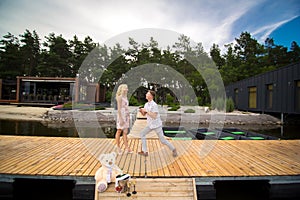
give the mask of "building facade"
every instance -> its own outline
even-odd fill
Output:
[[[29,103],[52,104],[57,105],[72,101],[78,102],[91,103],[99,103],[105,101],[105,88],[101,87],[100,84],[80,84],[78,78],[49,77],[33,77],[19,76],[14,80],[0,80],[0,102],[5,103]]]
[[[235,104],[236,109],[241,110],[247,111],[267,113],[300,114],[300,63],[295,63],[272,71],[249,78],[240,81],[229,85],[225,87],[227,97],[232,98]]]

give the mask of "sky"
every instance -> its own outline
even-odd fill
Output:
[[[213,43],[218,44],[221,49],[227,44],[234,42],[235,38],[239,37],[241,33],[247,31],[257,40],[263,44],[267,37],[273,37],[275,44],[284,46],[290,48],[291,41],[296,41],[300,46],[300,0],[294,0],[205,0],[108,0],[6,0],[0,0],[0,34],[1,38],[9,32],[16,36],[24,33],[26,29],[31,31],[35,30],[42,40],[52,32],[69,40],[75,35],[82,41],[87,35],[92,38],[94,42],[103,43],[116,35],[133,30],[146,28],[167,29],[187,36],[193,41],[197,43],[201,42],[207,52]]]

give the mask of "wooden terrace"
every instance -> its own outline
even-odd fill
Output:
[[[173,159],[171,152],[156,139],[148,139],[148,147],[150,152],[148,157],[141,156],[136,153],[140,149],[141,143],[139,139],[130,139],[130,147],[136,152],[132,154],[123,153],[117,156],[117,164],[125,172],[138,177],[238,177],[261,176],[295,176],[300,175],[300,140],[283,140],[249,141],[245,140],[233,141],[207,140],[174,140],[172,142],[178,150],[179,156]],[[46,176],[93,177],[97,169],[101,166],[96,157],[103,153],[115,151],[114,139],[77,138],[43,137],[21,136],[0,136],[0,172],[1,176]]]
[[[155,138],[149,138],[147,141],[149,152],[148,158],[137,154],[141,147],[141,143],[140,139],[132,137],[129,141],[129,146],[135,151],[131,155],[124,152],[120,155],[118,155],[116,164],[126,173],[139,178],[193,178],[197,181],[223,179],[249,179],[253,178],[275,180],[287,180],[300,182],[300,140],[265,140],[261,141],[243,140],[228,141],[214,140],[170,140],[178,150],[178,157],[173,158],[171,152]],[[22,177],[33,178],[71,179],[81,182],[87,181],[94,182],[93,177],[97,169],[101,166],[97,158],[101,153],[108,153],[116,150],[114,139],[102,138],[74,138],[52,137],[12,136],[0,136],[0,181],[7,181]],[[138,119],[135,123],[145,123]]]

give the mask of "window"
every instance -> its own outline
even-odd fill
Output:
[[[257,88],[255,87],[250,87],[248,88],[249,94],[249,108],[257,108]]]
[[[300,81],[296,81],[296,82],[295,86],[296,84],[295,91],[295,107],[296,111],[300,112]]]
[[[266,87],[266,108],[268,109],[272,109],[273,105],[273,84],[268,84]]]

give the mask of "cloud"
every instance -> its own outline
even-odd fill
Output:
[[[265,26],[261,27],[258,29],[252,32],[253,35],[260,36],[258,39],[259,42],[264,43],[265,40],[269,37],[271,33],[282,25],[289,22],[298,17],[299,16],[295,16],[290,18],[289,19],[280,21],[273,24],[269,24]]]
[[[191,1],[195,3],[191,4],[182,7],[183,10],[193,11],[182,20],[177,18],[177,23],[176,30],[177,30],[189,36],[197,42],[202,42],[204,47],[208,52],[213,43],[220,44],[218,45],[222,48],[224,44],[230,43],[233,40],[232,29],[235,23],[240,17],[245,15],[248,11],[258,4],[261,1],[222,1],[216,0],[218,1]]]
[[[53,0],[40,0],[33,3],[31,1],[23,0],[16,1],[2,0],[0,7],[0,34],[3,35],[9,32],[16,35],[21,34],[27,29],[32,30],[36,30],[40,37],[46,36],[52,32],[63,35],[67,39],[71,39],[75,34],[82,40],[87,36],[92,37],[94,41],[101,43],[118,34],[136,29],[149,28],[157,28],[168,29],[188,36],[197,43],[201,41],[207,52],[213,43],[219,44],[220,47],[231,42],[243,31],[249,31],[260,37],[260,40],[281,24],[287,20],[291,20],[291,16],[287,17],[287,12],[282,13],[272,14],[273,9],[277,8],[281,5],[268,0],[253,0],[249,1],[239,0],[230,0],[226,1],[220,0],[209,1],[203,0],[193,0],[189,1],[181,0],[154,0],[150,1],[142,0],[114,0],[110,1],[104,0],[92,0],[88,1],[76,0],[69,1]],[[259,19],[256,18],[256,11],[270,15],[268,18],[264,17]],[[272,20],[273,15],[284,15]]]
[[[248,10],[248,12],[246,13],[237,20],[232,28],[233,32],[232,35],[236,35],[238,38],[238,34],[246,31],[250,33],[256,39],[261,43],[264,43],[265,39],[271,35],[269,34],[285,23],[290,21],[300,14],[300,5],[298,0],[275,1],[269,0],[265,0]]]

